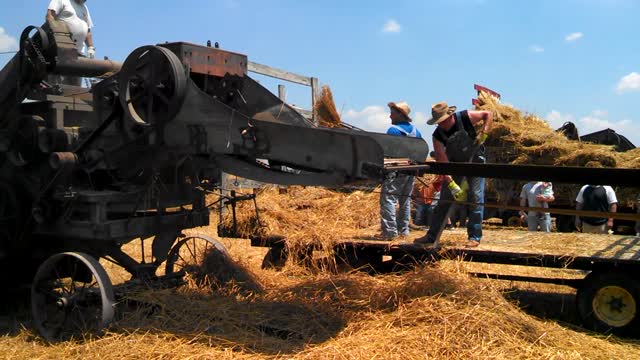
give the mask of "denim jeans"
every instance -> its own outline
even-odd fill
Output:
[[[527,219],[528,231],[537,231],[539,226],[540,232],[550,232],[551,224],[551,220],[550,213],[544,213],[542,217],[540,217],[536,214],[537,215],[528,215]]]
[[[414,221],[414,225],[425,226],[429,226],[430,222],[433,212],[433,210],[430,204],[424,204],[416,203],[416,213]]]
[[[392,175],[384,181],[380,198],[381,231],[384,236],[393,237],[400,235],[409,235],[409,228],[411,205],[411,196],[414,184],[414,176],[401,175],[395,176]],[[400,205],[396,217],[396,204]]]
[[[484,206],[484,198],[485,178],[472,177],[467,179],[469,183],[469,188],[467,196],[469,202],[478,203],[482,205],[469,205],[468,218],[466,226],[469,240],[480,241],[482,237],[482,226]],[[435,241],[439,238],[446,223],[448,214],[452,205],[457,206],[451,203],[453,197],[447,186],[443,184],[440,200],[434,212],[432,223],[426,235],[430,241]],[[462,179],[461,175],[452,177],[456,183],[460,184]]]

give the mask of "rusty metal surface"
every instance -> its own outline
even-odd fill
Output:
[[[184,65],[188,67],[188,70],[192,73],[222,77],[227,74],[241,76],[247,75],[247,56],[245,55],[224,50],[183,42],[175,42],[173,43],[167,43],[158,45],[166,48],[175,53]]]

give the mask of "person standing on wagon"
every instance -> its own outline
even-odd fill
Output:
[[[433,133],[433,143],[437,162],[463,162],[486,163],[484,144],[492,125],[493,115],[490,111],[475,111],[467,110],[456,112],[456,106],[448,106],[446,102],[440,102],[432,105],[432,117],[426,124],[438,126]],[[461,176],[452,177],[448,175],[444,178],[448,186],[443,186],[439,203],[434,212],[432,223],[427,233],[423,237],[415,239],[414,243],[421,245],[435,244],[441,233],[453,200],[458,201],[469,201],[473,203],[470,207],[467,229],[468,238],[467,247],[478,247],[482,238],[482,223],[483,222],[485,178],[471,177],[465,179]],[[475,127],[481,123],[482,127],[478,133]]]

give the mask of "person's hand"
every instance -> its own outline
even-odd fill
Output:
[[[467,191],[469,186],[467,181],[465,179],[462,183],[462,186],[459,186],[456,182],[452,180],[453,181],[449,182],[448,187],[456,201],[462,201],[466,200]]]
[[[476,140],[476,144],[480,145],[484,144],[488,137],[488,134],[484,133],[485,132],[481,132],[477,135]]]
[[[581,231],[582,230],[581,227],[581,221],[577,216],[575,220],[575,225],[576,229]]]
[[[540,195],[536,195],[536,200],[539,202],[545,202],[547,200],[546,196],[542,195],[538,194]]]
[[[609,218],[607,222],[607,228],[609,229],[613,229],[613,218]]]
[[[88,49],[88,56],[90,59],[94,59],[95,57],[95,47],[93,46],[89,46]]]

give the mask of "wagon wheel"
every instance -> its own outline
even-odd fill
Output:
[[[600,332],[624,335],[640,332],[640,283],[632,277],[624,273],[611,272],[605,273],[599,273],[593,272],[586,278],[582,287],[578,291],[577,296],[578,312],[587,326],[592,329]]]
[[[197,282],[204,282],[207,275],[216,271],[216,268],[224,267],[231,259],[229,254],[225,247],[218,241],[206,235],[197,235],[184,238],[177,242],[170,251],[166,262],[165,273],[167,275],[176,274],[181,275],[190,274]]]
[[[145,126],[162,124],[173,119],[180,109],[184,101],[187,87],[187,76],[183,66],[178,57],[168,49],[156,46],[143,46],[133,51],[126,59],[120,72],[120,99],[122,106],[131,119],[139,126]]]
[[[98,333],[113,320],[115,300],[112,285],[106,272],[97,260],[87,254],[69,252],[53,255],[40,266],[36,274],[31,291],[32,312],[36,330],[49,342],[63,341],[87,333]]]

